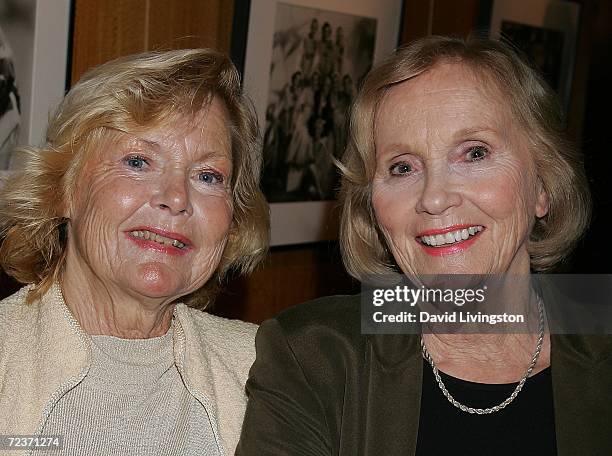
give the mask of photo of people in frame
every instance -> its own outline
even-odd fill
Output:
[[[376,33],[376,19],[279,3],[276,12],[267,107],[265,116],[263,189],[269,202],[320,201],[334,199],[338,184],[338,174],[333,160],[341,156],[346,145],[349,109],[359,83],[372,66]]]

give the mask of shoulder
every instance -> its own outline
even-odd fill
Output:
[[[33,286],[29,285],[23,287],[12,295],[0,301],[0,325],[3,329],[3,336],[7,336],[14,335],[18,328],[32,325],[36,319],[36,315],[39,311],[39,303],[26,304],[26,297]]]
[[[207,354],[207,358],[215,358],[224,359],[242,370],[242,366],[250,367],[255,355],[255,337],[257,330],[257,325],[238,320],[228,319],[212,315],[206,312],[179,304],[176,311],[188,338],[202,348]]]
[[[342,295],[325,297],[303,303],[288,309],[280,313],[275,319],[286,332],[293,333],[311,330],[315,328],[319,328],[326,331],[348,334],[360,333],[360,295]]]
[[[361,324],[361,295],[332,296],[321,298],[298,305],[283,312],[274,318],[263,323],[258,331],[256,343],[259,357],[260,351],[272,352],[282,347],[286,347],[298,361],[306,363],[313,362],[315,366],[320,365],[322,359],[326,357],[332,364],[340,362],[344,366],[363,363],[370,351],[381,365],[396,366],[414,356],[420,356],[420,337],[415,334],[376,334],[362,333]]]
[[[0,317],[3,317],[8,314],[12,313],[17,310],[22,310],[22,306],[25,306],[28,293],[32,287],[31,285],[26,285],[19,290],[13,294],[0,301]]]
[[[242,343],[249,339],[253,339],[257,329],[257,325],[239,320],[223,318],[208,313],[204,311],[181,305],[181,313],[183,318],[187,319],[200,330],[213,340],[219,338],[226,342]]]
[[[307,360],[314,355],[318,360],[322,356],[353,358],[354,353],[362,351],[366,343],[366,336],[361,334],[360,304],[360,295],[352,296],[333,296],[321,298],[298,305],[284,311],[274,318],[263,323],[258,332],[257,339],[257,347],[286,345],[298,359]]]

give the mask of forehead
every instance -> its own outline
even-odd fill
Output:
[[[497,86],[492,77],[484,72],[478,74],[470,67],[461,63],[441,63],[417,76],[393,86],[385,94],[376,114],[377,119],[384,119],[386,124],[390,120],[404,122],[408,117],[411,122],[419,121],[423,122],[447,120],[462,121],[507,121],[511,114],[511,109],[506,96]]]
[[[223,155],[231,155],[231,135],[229,125],[229,115],[223,102],[215,96],[210,104],[193,115],[189,115],[177,113],[159,121],[155,124],[149,126],[130,128],[125,132],[110,132],[107,138],[110,142],[117,141],[123,146],[155,149],[162,151],[182,150],[186,151],[207,153],[212,152]]]
[[[159,124],[146,129],[142,132],[143,136],[155,136],[173,141],[182,138],[188,138],[194,141],[200,140],[205,141],[226,142],[229,138],[230,134],[229,127],[229,115],[227,109],[222,101],[218,98],[214,97],[209,105],[192,115],[177,114],[163,120]]]

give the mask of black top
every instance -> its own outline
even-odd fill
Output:
[[[486,415],[469,414],[454,407],[444,396],[437,383],[431,367],[427,361],[423,360],[423,378],[419,426],[416,455],[434,455],[443,454],[466,455],[532,455],[545,456],[557,454],[556,448],[552,385],[550,368],[545,369],[529,378],[518,396],[505,408],[498,412]],[[440,372],[441,377],[448,391],[456,400],[465,405],[477,408],[487,408],[498,404],[505,400],[516,388],[517,383],[503,384],[484,384],[462,380]]]

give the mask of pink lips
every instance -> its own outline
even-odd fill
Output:
[[[478,240],[480,235],[484,230],[469,237],[469,238],[447,246],[435,247],[427,245],[417,239],[415,240],[426,253],[432,256],[440,256],[449,255],[462,252],[466,250],[474,244]],[[462,229],[466,229],[472,226],[477,226],[473,224],[463,224],[461,225],[455,225],[441,229],[435,229],[423,231],[422,233],[418,234],[417,238],[424,236],[430,236],[440,234],[444,234]]]
[[[168,231],[147,226],[138,226],[125,231],[125,234],[128,239],[143,249],[154,250],[172,255],[185,255],[192,247],[192,241],[188,238],[178,233]],[[134,231],[148,231],[168,238],[175,239],[186,245],[184,248],[179,248],[169,244],[163,244],[150,240],[135,237],[130,233]]]

